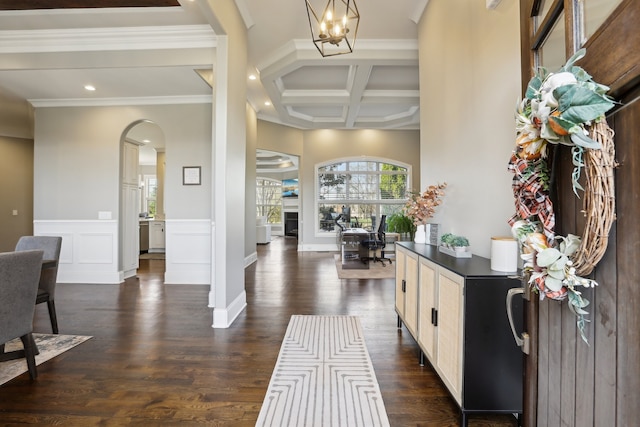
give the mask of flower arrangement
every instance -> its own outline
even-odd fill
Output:
[[[444,183],[442,184],[430,185],[423,193],[412,193],[404,208],[405,214],[412,219],[415,225],[425,225],[435,212],[436,207],[442,203],[442,198],[445,194],[444,190],[448,184]]]
[[[609,88],[593,81],[590,75],[573,63],[585,56],[585,49],[580,49],[557,73],[550,73],[541,67],[528,84],[525,99],[518,103],[516,110],[516,146],[509,163],[509,169],[514,173],[513,188],[515,199],[516,213],[509,221],[514,236],[520,243],[525,272],[530,273],[529,284],[538,291],[541,299],[567,300],[570,308],[577,317],[577,325],[583,340],[587,342],[585,334],[586,311],[589,301],[581,295],[581,287],[594,287],[598,282],[578,276],[574,265],[581,243],[580,237],[571,234],[566,237],[555,235],[555,216],[552,203],[549,197],[550,177],[547,161],[548,144],[561,144],[571,146],[574,168],[572,179],[574,193],[578,196],[578,190],[584,191],[579,182],[585,151],[602,149],[602,145],[591,138],[588,129],[597,122],[604,121],[604,114],[615,105],[606,94]]]

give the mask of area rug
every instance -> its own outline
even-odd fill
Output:
[[[257,422],[256,426],[334,427],[341,426],[389,426],[389,422],[376,377],[365,343],[358,316],[331,316],[293,315],[290,320]]]
[[[395,261],[391,264],[385,261],[385,266],[378,262],[369,262],[369,269],[343,269],[340,255],[335,255],[335,263],[338,276],[341,279],[380,279],[395,278]]]
[[[64,335],[44,334],[33,334],[39,353],[35,358],[37,366],[92,338],[91,336]],[[27,371],[27,365],[25,357],[19,359],[0,362],[0,385],[5,383]],[[6,343],[5,348],[5,352],[24,349],[22,343],[19,338]]]

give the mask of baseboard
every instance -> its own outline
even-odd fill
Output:
[[[246,308],[246,293],[244,290],[228,307],[222,308],[214,307],[213,314],[213,321],[212,328],[228,328],[242,311]]]

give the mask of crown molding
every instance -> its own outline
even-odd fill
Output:
[[[62,29],[40,30],[14,30],[0,31],[0,53],[100,51],[119,50],[163,49],[182,48],[216,48],[216,36],[209,25],[178,25],[176,26],[159,26],[114,28]]]
[[[29,99],[28,101],[33,107],[38,108],[63,107],[77,107],[81,106],[85,107],[106,106],[143,105],[166,105],[189,104],[201,104],[212,103],[212,96],[204,95],[195,95],[193,96],[177,96],[114,98],[98,98],[84,99],[80,98],[72,99]]]

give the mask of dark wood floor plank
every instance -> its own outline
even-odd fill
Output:
[[[57,305],[61,333],[91,335],[92,339],[40,366],[38,379],[32,382],[27,373],[0,387],[0,423],[77,426],[162,425],[253,426],[258,416],[288,323],[292,314],[355,315],[360,317],[367,345],[392,426],[458,426],[460,419],[459,410],[430,366],[419,367],[419,348],[405,329],[397,329],[394,308],[394,280],[338,280],[332,253],[297,253],[295,238],[275,238],[271,244],[258,246],[258,261],[246,269],[247,308],[228,329],[211,329],[212,313],[207,307],[209,286],[163,285],[164,260],[142,260],[138,276],[119,285],[94,285],[62,284],[58,286]],[[516,426],[515,418],[508,415],[488,416],[472,415],[469,426]],[[46,308],[37,307],[34,322],[35,331],[48,331],[49,322]]]

